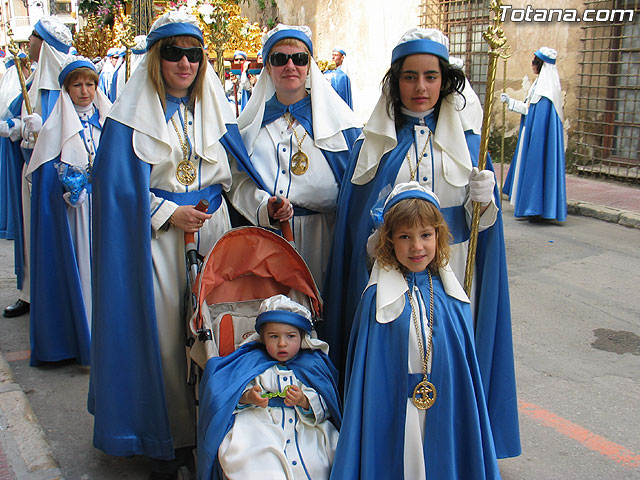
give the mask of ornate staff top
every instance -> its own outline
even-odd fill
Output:
[[[489,45],[489,59],[486,89],[478,165],[478,170],[484,170],[486,166],[486,160],[488,149],[490,126],[493,104],[497,66],[497,59],[505,56],[508,48],[506,39],[501,24],[501,4],[500,0],[491,0],[489,8],[493,15],[493,21],[482,35]],[[474,203],[472,222],[465,273],[464,286],[465,291],[470,297],[475,262],[480,212],[480,204]]]

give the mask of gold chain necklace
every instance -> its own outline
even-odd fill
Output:
[[[406,158],[407,164],[409,169],[410,177],[410,181],[415,181],[419,166],[425,153],[430,141],[431,132],[432,131],[428,130],[427,138],[424,146],[420,154],[416,160],[416,167],[414,171],[411,164],[410,157],[411,148],[407,151]]]
[[[299,137],[294,127],[293,129],[292,127],[295,120],[291,114],[287,112],[288,120],[288,129],[292,129],[295,137],[298,144],[298,150],[291,158],[291,172],[297,175],[303,175],[308,170],[309,164],[309,158],[307,154],[302,151],[302,144],[306,137],[308,132],[306,130],[301,140]]]
[[[413,392],[412,400],[415,406],[421,410],[426,410],[432,407],[436,400],[436,389],[434,385],[428,381],[427,373],[428,369],[428,364],[432,351],[432,344],[434,317],[434,301],[432,277],[431,272],[427,270],[429,278],[430,296],[429,318],[427,318],[428,327],[427,350],[425,355],[422,339],[422,333],[413,302],[413,298],[411,292],[411,288],[409,288],[408,295],[411,307],[411,312],[414,325],[416,331],[419,350],[422,361],[423,373],[423,379],[415,388]]]
[[[178,163],[176,170],[176,179],[183,185],[188,186],[194,183],[197,176],[197,172],[195,164],[189,159],[189,151],[187,129],[187,114],[188,110],[185,105],[184,124],[184,139],[181,135],[175,120],[174,116],[171,117],[171,121],[181,146],[183,155],[183,160]]]

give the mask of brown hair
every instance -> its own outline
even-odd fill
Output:
[[[99,80],[98,74],[92,69],[88,67],[82,67],[75,69],[68,74],[63,83],[64,88],[68,93],[70,85],[75,82],[80,78],[93,80],[97,88]]]
[[[378,241],[374,251],[374,255],[381,266],[387,268],[396,268],[402,271],[406,270],[404,266],[398,262],[394,252],[393,239],[393,231],[402,226],[430,225],[435,228],[437,239],[435,257],[428,267],[434,273],[441,267],[445,266],[449,262],[450,248],[449,243],[451,236],[446,221],[436,206],[425,200],[414,198],[410,198],[402,201],[391,207],[384,217],[384,222],[380,229]]]
[[[161,48],[165,45],[174,45],[178,38],[184,38],[189,47],[203,47],[198,39],[188,35],[163,38],[157,41],[150,49],[147,54],[148,58],[148,71],[149,77],[161,101],[164,110],[166,107],[165,97],[166,93],[164,80],[162,76],[161,64],[162,60],[160,54]],[[205,75],[208,62],[206,52],[203,51],[203,55],[199,65],[198,72],[194,81],[189,88],[189,108],[193,109],[196,101],[202,97],[204,88]]]

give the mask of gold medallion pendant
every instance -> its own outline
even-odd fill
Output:
[[[425,379],[419,383],[415,388],[413,394],[412,400],[417,409],[426,410],[430,408],[434,405],[436,398],[436,389],[434,385]]]
[[[308,170],[309,164],[309,157],[303,151],[297,151],[291,158],[291,172],[298,176],[304,174]]]
[[[188,160],[184,160],[179,162],[176,169],[176,180],[183,185],[188,186],[194,183],[196,179],[197,175],[196,168],[192,162]]]

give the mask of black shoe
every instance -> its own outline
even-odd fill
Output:
[[[20,316],[25,314],[29,312],[30,308],[30,303],[24,301],[19,298],[15,303],[6,307],[3,314],[7,318],[12,318]]]

